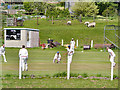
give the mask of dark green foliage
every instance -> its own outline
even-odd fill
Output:
[[[24,9],[28,12],[33,12],[34,10],[34,6],[33,2],[24,2],[23,6],[24,4]]]
[[[69,11],[67,10],[69,9],[62,10],[58,8],[56,10],[55,6],[54,8],[48,8],[46,14],[47,17],[51,18],[53,15],[54,18],[58,18],[69,17],[70,15]]]
[[[95,75],[98,77],[102,77],[102,75],[100,74]]]
[[[75,73],[70,73],[70,77],[78,77],[79,74]]]
[[[82,73],[84,74],[81,74],[84,78],[89,76],[88,75],[87,73]]]
[[[109,6],[108,8],[103,11],[102,15],[105,16],[109,16],[107,17],[111,16],[112,16],[112,17],[116,15],[117,13],[116,9],[112,6]]]
[[[113,75],[113,78],[119,77],[117,75]]]
[[[68,73],[64,72],[59,73],[61,72],[54,74],[53,77],[66,77],[68,75],[66,74]]]
[[[26,74],[22,76],[26,77],[29,77],[31,75]]]
[[[11,77],[11,74],[6,74],[5,77]]]
[[[99,9],[99,13],[97,14],[102,15],[104,14],[102,13],[106,11],[105,10],[109,7],[114,7],[112,8],[117,9],[118,8],[118,4],[114,2],[96,2],[96,6],[97,5]]]
[[[50,78],[50,75],[47,74],[44,76]]]

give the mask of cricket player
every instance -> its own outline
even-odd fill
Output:
[[[107,46],[107,50],[109,54],[109,58],[111,63],[113,63],[113,67],[115,67],[116,63],[114,61],[115,57],[115,53],[112,51],[114,50],[112,50],[108,47]]]
[[[4,59],[4,62],[8,62],[6,61],[5,52],[5,47],[3,43],[3,46],[0,47],[0,57],[2,55]]]
[[[74,52],[75,42],[73,38],[72,39],[70,43],[71,49],[73,50],[73,54]]]
[[[71,63],[72,62],[73,50],[74,49],[70,48],[70,44],[67,49],[68,57],[68,61]]]
[[[54,64],[56,59],[58,64],[61,60],[61,56],[59,52],[59,50],[55,55],[53,61]]]
[[[21,60],[22,71],[24,71],[24,64],[26,66],[25,70],[28,71],[27,61],[28,59],[28,52],[26,48],[25,50],[25,45],[22,45],[22,49],[19,50],[19,57]]]

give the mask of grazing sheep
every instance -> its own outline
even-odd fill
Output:
[[[89,22],[88,21],[84,23],[84,24],[88,26]]]
[[[95,27],[96,23],[94,22],[90,23],[89,22],[88,27]]]
[[[71,21],[67,21],[67,25],[71,25]]]

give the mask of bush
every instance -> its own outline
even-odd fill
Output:
[[[26,77],[29,77],[31,75],[26,75],[28,74],[22,76]]]
[[[11,75],[10,74],[6,74],[5,77],[11,77]]]
[[[79,74],[74,73],[70,73],[70,76],[73,77],[78,77]]]
[[[46,74],[45,76],[49,78],[50,78],[50,75]]]
[[[62,18],[66,17],[69,18],[70,16],[69,10],[67,9],[63,10],[57,9],[59,8],[55,9],[57,8],[51,8],[53,9],[48,9],[46,13],[46,16],[50,18],[52,18],[53,15],[53,18]]]
[[[113,78],[119,77],[117,75],[113,75]]]
[[[53,77],[66,77],[67,75],[67,73],[65,72],[61,72],[63,73],[58,73],[53,75]]]
[[[85,73],[81,75],[83,76],[81,77],[85,77],[84,78],[89,76],[86,74],[88,73]]]
[[[102,77],[102,75],[100,74],[95,75],[98,77]]]

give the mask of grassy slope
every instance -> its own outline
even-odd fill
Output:
[[[107,24],[116,24],[119,22],[113,21],[112,21],[108,23],[105,22],[107,21],[96,21],[96,23],[97,23],[95,28],[90,28],[86,27],[82,22],[80,25],[79,21],[75,20],[76,21],[72,21],[72,25],[71,26],[67,26],[66,23],[68,21],[55,21],[55,24],[53,25],[52,26],[51,21],[46,22],[46,20],[44,21],[39,21],[40,25],[37,26],[35,22],[32,22],[26,21],[25,27],[29,27],[30,24],[32,25],[30,27],[32,28],[36,28],[40,29],[40,34],[41,42],[43,43],[44,41],[44,44],[49,37],[60,42],[61,42],[61,39],[64,39],[65,43],[69,43],[69,41],[70,41],[72,37],[76,39],[79,39],[80,45],[85,44],[89,44],[90,40],[92,40],[93,39],[95,43],[103,43],[103,39],[104,41],[103,36],[104,26]]]
[[[77,39],[79,40],[79,44],[80,46],[86,44],[90,44],[90,40],[94,40],[94,43],[98,44],[99,43],[103,43],[104,39],[104,32],[103,34],[104,30],[104,26],[106,25],[110,25],[112,24],[117,25],[118,23],[117,19],[112,21],[107,21],[109,22],[101,20],[96,20],[96,27],[94,28],[89,28],[84,25],[84,21],[85,22],[83,19],[83,23],[80,24],[80,22],[76,20],[72,20],[72,24],[71,26],[67,26],[66,23],[68,21],[64,20],[54,21],[54,24],[52,24],[52,21],[43,20],[39,20],[39,25],[36,24],[36,19],[32,19],[34,20],[28,20],[24,22],[24,26],[22,27],[31,28],[39,29],[40,31],[40,37],[41,43],[47,43],[47,39],[50,38],[57,41],[61,43],[61,40],[64,39],[64,43],[69,43],[72,37],[76,40]],[[108,35],[109,38],[112,35]],[[114,39],[114,37],[111,37],[111,39]],[[91,20],[90,22],[92,22]]]

